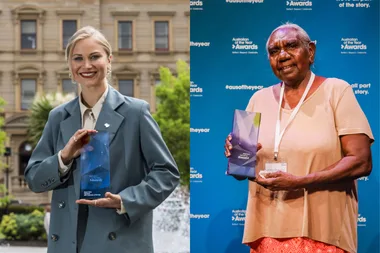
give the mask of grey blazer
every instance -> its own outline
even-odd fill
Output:
[[[120,194],[127,213],[122,215],[118,214],[115,209],[108,209],[89,206],[86,234],[84,238],[81,253],[102,253],[106,252],[119,253],[123,252],[144,253],[154,253],[152,238],[152,210],[165,200],[179,183],[179,172],[176,164],[162,137],[158,126],[149,112],[149,105],[145,101],[121,95],[118,91],[109,86],[109,90],[96,124],[95,129],[99,131],[108,131],[110,135],[111,193]],[[25,172],[25,177],[31,190],[38,193],[53,190],[51,206],[51,217],[48,244],[48,253],[76,253],[76,242],[78,206],[75,202],[79,198],[80,180],[79,158],[75,159],[68,175],[63,178],[59,176],[59,166],[57,154],[65,145],[76,131],[81,128],[81,117],[78,97],[69,102],[53,109],[50,113],[41,138],[33,152]]]

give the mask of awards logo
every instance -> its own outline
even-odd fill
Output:
[[[190,169],[190,183],[202,183],[203,181],[203,174],[199,172],[199,171],[192,167]]]
[[[190,97],[202,97],[203,95],[203,88],[201,87],[197,84],[192,81],[190,81]]]
[[[234,38],[236,37],[232,38],[232,54],[258,54],[258,45],[254,43],[248,38]]]
[[[203,1],[199,0],[190,0],[190,10],[193,11],[203,11]]]
[[[242,210],[238,209],[240,210],[232,210],[232,216],[231,218],[233,227],[238,225],[243,226],[245,222],[246,214],[246,210]]]
[[[312,9],[313,2],[309,0],[310,1],[298,0],[290,0],[286,1],[286,10],[289,11],[311,11]]]
[[[341,54],[367,54],[367,45],[365,44],[357,38],[341,38],[341,43],[340,48],[341,50]]]
[[[358,226],[363,227],[365,227],[367,222],[367,218],[363,216],[360,214],[358,214],[358,223],[357,221]]]

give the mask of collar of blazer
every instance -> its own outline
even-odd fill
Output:
[[[119,106],[126,102],[123,96],[113,88],[109,86],[109,90],[106,98],[103,105],[96,123],[95,129],[100,132],[101,131],[108,131],[110,134],[110,145],[113,139],[121,124],[124,119],[124,117],[116,111]],[[79,102],[79,97],[67,103],[64,108],[68,113],[68,117],[60,123],[60,128],[63,138],[64,142],[67,143],[77,130],[81,128],[81,116]]]

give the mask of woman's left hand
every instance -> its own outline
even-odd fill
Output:
[[[285,172],[281,171],[277,171],[277,172],[263,174],[264,178],[262,176],[258,175],[254,181],[266,188],[273,191],[287,190],[288,191],[292,190],[296,190],[303,187],[301,185],[302,181],[302,177],[292,175],[292,174]]]
[[[111,192],[107,192],[105,195],[105,198],[95,199],[97,200],[92,200],[80,199],[75,202],[78,204],[84,204],[99,207],[106,208],[110,208],[121,209],[121,199],[120,195],[109,193]]]

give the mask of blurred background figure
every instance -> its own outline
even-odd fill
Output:
[[[51,205],[49,204],[47,204],[44,209],[45,209],[44,220],[44,226],[46,233],[47,236],[49,236],[49,231],[50,219],[50,215]]]

